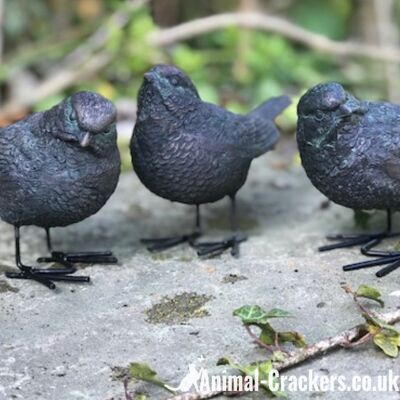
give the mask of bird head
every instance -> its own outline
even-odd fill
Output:
[[[151,102],[154,105],[162,104],[171,111],[189,104],[195,99],[199,99],[199,95],[194,85],[188,76],[178,68],[171,65],[161,64],[153,67],[147,72],[144,75],[144,80],[139,93],[139,108],[140,108]]]
[[[300,129],[304,135],[308,136],[307,140],[311,141],[314,139],[321,142],[341,124],[351,121],[367,112],[366,105],[344,90],[340,84],[335,82],[330,82],[317,85],[306,92],[301,98],[297,108],[299,120],[298,123]]]
[[[78,142],[81,147],[87,147],[94,136],[109,132],[115,127],[116,113],[115,106],[106,98],[96,93],[86,91],[82,91],[74,94],[63,101],[58,107],[58,117],[62,122],[55,133],[58,138],[70,142]]]

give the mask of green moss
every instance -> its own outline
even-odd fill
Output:
[[[195,318],[201,318],[209,315],[208,311],[203,308],[204,305],[213,298],[212,296],[202,295],[195,293],[182,293],[172,298],[166,297],[159,303],[156,304],[146,311],[147,321],[154,324],[162,323],[167,324],[178,324],[186,322],[190,319]]]

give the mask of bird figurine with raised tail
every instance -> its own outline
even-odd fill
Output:
[[[343,235],[327,237],[336,243],[320,247],[320,252],[334,249],[361,245],[361,252],[376,259],[343,266],[344,270],[351,270],[388,264],[376,273],[379,278],[400,267],[400,252],[387,252],[374,249],[384,238],[399,235],[392,231],[391,217],[393,212],[400,210],[400,106],[386,102],[361,101],[346,91],[339,83],[332,82],[317,85],[303,95],[298,105],[297,140],[303,166],[313,185],[335,203],[356,210],[387,210],[387,226],[383,232],[347,236]]]
[[[279,132],[273,121],[290,103],[289,97],[285,96],[270,99],[247,115],[236,115],[216,105],[202,101],[194,85],[187,75],[175,66],[169,65],[156,65],[144,75],[144,80],[139,92],[137,119],[130,146],[133,166],[139,178],[148,189],[159,196],[172,201],[196,206],[196,228],[194,232],[180,236],[154,239],[143,239],[150,251],[162,250],[188,241],[197,251],[200,256],[209,256],[219,254],[230,247],[232,255],[237,256],[239,252],[239,244],[247,238],[243,235],[236,233],[237,227],[235,208],[235,196],[246,180],[249,168],[253,159],[265,153],[273,148],[279,137]],[[197,240],[201,234],[200,213],[200,205],[217,201],[229,195],[231,202],[231,226],[233,233],[230,237],[218,242],[201,242]]]
[[[32,279],[54,289],[54,281],[87,282],[90,277],[70,275],[77,271],[73,264],[77,262],[92,263],[113,263],[117,261],[110,251],[66,253],[52,250],[50,231],[51,227],[63,227],[81,221],[100,210],[115,190],[120,175],[120,157],[116,142],[116,110],[113,104],[101,95],[90,92],[79,92],[69,97],[49,110],[32,114],[26,118],[0,130],[0,218],[15,227],[16,264],[20,271],[5,273],[9,278]],[[51,256],[38,258],[38,262],[57,262],[62,268],[42,268],[27,266],[21,261],[20,244],[20,226],[32,225],[45,228],[47,237],[47,243]]]

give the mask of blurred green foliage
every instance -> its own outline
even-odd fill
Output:
[[[355,91],[377,98],[385,96],[382,76],[371,79],[369,72],[377,63],[360,60],[349,60],[318,53],[275,34],[232,27],[199,36],[193,39],[162,49],[150,47],[146,41],[150,33],[158,29],[152,17],[149,4],[131,13],[129,23],[121,30],[110,22],[109,15],[126,6],[121,0],[76,0],[72,1],[54,0],[5,0],[4,38],[5,46],[4,61],[0,68],[0,82],[4,89],[16,70],[26,68],[39,77],[44,76],[47,70],[62,68],[62,61],[66,54],[86,40],[100,26],[107,27],[108,39],[104,47],[113,57],[113,61],[83,84],[76,85],[35,105],[36,110],[46,108],[57,101],[68,92],[83,89],[95,90],[114,100],[121,98],[135,98],[141,83],[143,73],[155,63],[162,62],[173,63],[184,69],[193,79],[203,99],[221,104],[234,111],[245,112],[268,97],[288,93],[294,97],[294,104],[285,114],[281,122],[286,130],[293,131],[296,119],[295,105],[300,94],[309,87],[322,81],[337,80],[354,87]],[[291,0],[280,13],[298,25],[336,40],[346,40],[354,30],[354,20],[358,2],[354,0]],[[204,8],[205,1],[198,2],[186,2],[180,15],[200,16],[200,7]],[[266,0],[265,5],[279,3]],[[222,9],[227,0],[220,0]],[[231,1],[231,5],[238,3]]]

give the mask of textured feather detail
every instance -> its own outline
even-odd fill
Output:
[[[279,138],[279,132],[274,123],[270,120],[252,116],[243,118],[244,122],[242,123],[241,128],[238,132],[239,136],[238,141],[242,154],[251,159],[260,156],[269,150],[271,150],[277,142]]]

